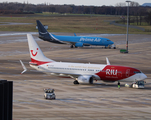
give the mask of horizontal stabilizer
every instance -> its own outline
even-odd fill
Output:
[[[20,73],[22,74],[24,73],[28,70],[27,69],[21,60],[20,61],[20,62],[24,70]]]

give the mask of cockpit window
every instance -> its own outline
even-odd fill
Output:
[[[109,41],[111,40],[106,40]]]
[[[134,71],[135,74],[140,73],[142,72],[140,71]]]

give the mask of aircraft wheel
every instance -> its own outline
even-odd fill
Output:
[[[71,45],[70,48],[73,48],[75,46]]]
[[[77,84],[78,84],[80,83],[76,80],[72,83]]]
[[[113,48],[116,49],[116,47]]]

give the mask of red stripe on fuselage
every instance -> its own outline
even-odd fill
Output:
[[[111,65],[107,65],[103,70],[95,74],[97,75],[102,79],[100,80],[109,81],[116,81],[124,79],[129,77],[135,74],[135,72],[141,72],[139,70],[134,68],[123,66],[117,66]]]
[[[31,58],[31,62],[29,63],[33,64],[42,65],[43,64],[50,63],[52,62],[47,62],[35,60],[36,59]]]

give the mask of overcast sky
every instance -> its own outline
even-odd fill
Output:
[[[100,6],[104,5],[109,6],[111,5],[114,6],[118,3],[127,1],[125,0],[2,0],[0,2],[7,2],[5,1],[10,2],[14,2],[25,3],[23,2],[27,3],[27,2],[28,1],[28,3],[36,4],[46,3],[51,4],[62,4],[60,5],[64,4],[68,4],[81,5],[89,5]],[[135,2],[137,2],[141,5],[144,3],[151,3],[151,0],[135,0]]]

